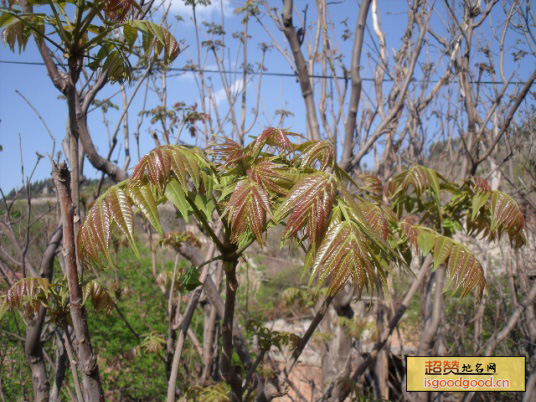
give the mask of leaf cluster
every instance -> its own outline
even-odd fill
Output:
[[[218,248],[222,259],[235,258],[255,241],[262,247],[269,227],[283,224],[282,245],[291,241],[306,252],[305,269],[311,271],[309,285],[316,281],[317,287],[329,280],[328,293],[333,295],[350,281],[359,292],[386,286],[386,278],[391,265],[408,266],[412,256],[411,245],[425,254],[432,252],[435,268],[444,265],[449,273],[449,285],[465,294],[474,289],[479,298],[486,286],[482,268],[469,249],[451,239],[453,233],[465,225],[469,233],[482,233],[492,241],[506,232],[515,246],[524,244],[524,217],[518,204],[506,194],[490,190],[482,179],[472,179],[459,185],[448,181],[432,169],[417,166],[401,173],[385,186],[377,177],[361,174],[351,177],[336,165],[334,145],[326,141],[294,142],[300,136],[282,129],[268,128],[244,147],[228,138],[215,143],[207,153],[195,148],[167,145],[155,149],[143,157],[128,180],[113,187],[95,201],[80,231],[78,246],[81,261],[101,266],[112,265],[109,247],[110,231],[116,226],[124,233],[138,256],[133,239],[133,221],[134,207],[138,209],[159,233],[163,235],[157,205],[169,201],[174,204],[184,219],[195,218]],[[223,235],[216,235],[211,224],[217,219],[223,222]]]
[[[300,337],[293,333],[282,331],[273,331],[267,328],[264,323],[256,320],[249,320],[246,327],[247,330],[254,333],[257,338],[257,346],[261,352],[268,352],[273,345],[282,352],[283,346],[289,346],[289,350],[293,350],[299,345]]]
[[[207,387],[195,386],[187,388],[183,396],[178,400],[181,402],[200,401],[213,402],[231,402],[230,391],[230,386],[227,384],[222,382],[220,383],[214,384]],[[245,401],[251,401],[255,398],[251,394]]]
[[[39,7],[41,11],[24,12],[17,1],[10,2],[9,7],[0,12],[0,29],[3,29],[2,38],[13,52],[17,45],[20,53],[25,48],[32,34],[38,43],[45,42],[64,55],[66,59],[80,61],[85,58],[89,59],[89,67],[93,70],[100,68],[107,73],[110,80],[115,81],[130,80],[132,69],[129,56],[134,53],[136,43],[141,39],[141,58],[146,60],[161,59],[165,65],[170,64],[180,53],[179,43],[168,30],[157,24],[146,20],[134,19],[135,15],[143,15],[144,11],[137,2],[130,0],[105,0],[93,2],[83,1],[64,1],[60,0],[48,1],[33,0],[28,2],[28,6]]]
[[[47,309],[47,316],[50,321],[60,324],[70,320],[69,308],[70,304],[68,287],[65,278],[59,278],[50,283],[48,279],[44,278],[38,278],[29,277],[20,280],[11,286],[3,297],[0,298],[0,320],[4,313],[10,310],[18,310],[23,309],[23,315],[30,320],[35,320],[39,313],[41,307]],[[114,305],[113,298],[105,288],[98,282],[93,280],[82,286],[83,305],[90,301],[97,312],[110,313]]]
[[[173,272],[169,271],[165,271],[159,274],[156,279],[159,286],[161,286],[168,291],[172,291],[171,288],[173,286],[173,291],[177,291],[182,290],[190,291],[202,284],[199,280],[199,274],[198,270],[194,267],[190,267],[189,269],[183,272],[179,272],[173,284]]]

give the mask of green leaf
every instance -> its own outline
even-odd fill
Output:
[[[125,39],[130,49],[133,46],[137,38],[137,30],[132,25],[126,24],[123,27],[123,31]]]
[[[423,255],[426,256],[434,246],[435,242],[436,235],[433,233],[422,230],[419,233],[417,240],[419,247],[421,250]]]
[[[0,323],[4,315],[9,309],[9,307],[5,299],[6,298],[0,298]]]
[[[436,269],[445,262],[450,254],[453,244],[451,240],[446,237],[442,236],[437,236],[435,242],[433,251],[434,259],[434,269]]]
[[[491,192],[479,192],[473,197],[472,202],[472,210],[471,219],[474,220],[476,216],[479,211],[486,203],[490,197],[491,196]]]
[[[413,211],[416,201],[416,199],[411,197],[407,197],[404,201],[404,206],[407,212],[410,213]]]
[[[87,29],[90,32],[96,35],[98,35],[102,33],[105,29],[104,27],[91,24],[90,24]]]
[[[236,187],[237,182],[232,182],[224,187],[221,191],[220,193],[219,202],[223,201],[226,197],[234,192]]]
[[[452,220],[448,218],[445,218],[441,223],[441,227],[453,230],[454,231],[458,231],[462,229],[463,228],[459,221],[456,220]]]
[[[0,22],[0,26],[4,26],[5,28],[2,34],[3,41],[10,47],[11,51],[15,51],[15,45],[18,44],[18,50],[20,54],[25,48],[31,35],[32,31],[37,31],[44,35],[44,27],[42,19],[40,16],[34,15],[9,18],[6,13],[2,13],[3,21]]]
[[[167,185],[165,190],[165,194],[166,198],[174,204],[180,212],[187,224],[189,220],[189,214],[192,210],[191,206],[186,199],[186,195],[183,190],[182,187],[176,179],[172,179]]]
[[[0,14],[0,28],[10,25],[18,21],[19,21],[12,13],[6,12],[4,12]]]
[[[144,20],[133,20],[125,23],[125,26],[128,25],[143,32],[144,34],[144,49],[147,57],[151,46],[153,47],[154,55],[157,56],[163,51],[163,60],[166,65],[170,63],[180,54],[180,49],[176,39],[172,36],[170,32],[165,29],[161,26],[152,22]]]
[[[200,275],[198,269],[195,267],[191,267],[186,273],[183,278],[181,283],[181,287],[182,287],[189,291],[193,290],[203,284],[199,281]]]
[[[160,235],[163,235],[163,231],[161,226],[160,219],[158,214],[157,205],[156,201],[151,190],[148,186],[140,186],[136,187],[130,187],[126,190],[128,195]]]
[[[104,43],[94,57],[94,60],[87,65],[94,71],[100,67],[102,62],[102,69],[108,72],[111,81],[117,81],[130,80],[132,67],[131,67],[130,63],[123,50],[117,48],[114,43]]]
[[[206,195],[200,194],[195,194],[194,199],[194,203],[205,216],[208,220],[212,220],[212,216],[215,208],[215,205],[213,200],[212,197]]]
[[[387,189],[388,196],[398,202],[402,201],[408,197],[408,190],[411,185],[419,198],[426,191],[430,192],[436,204],[437,209],[440,210],[440,194],[441,186],[439,180],[446,183],[446,180],[438,173],[434,170],[423,166],[415,166],[401,173],[389,182]],[[413,205],[409,203],[405,204],[408,214],[413,209]]]
[[[427,169],[428,175],[430,183],[431,188],[439,211],[440,208],[440,186],[438,177],[437,172],[432,169],[428,168]]]

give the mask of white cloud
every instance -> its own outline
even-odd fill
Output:
[[[203,5],[196,6],[196,14],[198,19],[203,20],[208,20],[221,15],[223,5],[223,13],[225,17],[233,14],[233,10],[230,4],[230,0],[212,0],[210,5],[206,6],[201,6]],[[181,15],[187,22],[192,16],[192,5],[185,5],[184,0],[169,0],[171,3],[170,13],[172,14]]]
[[[236,94],[240,92],[241,91],[243,87],[243,83],[242,79],[236,79],[230,87],[230,91],[231,99],[235,99],[236,98]],[[221,102],[228,101],[227,95],[225,89],[223,87],[214,93],[214,98],[216,102],[216,104],[220,104]]]

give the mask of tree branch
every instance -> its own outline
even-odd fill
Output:
[[[104,393],[101,385],[97,360],[93,352],[90,340],[86,311],[82,303],[82,292],[79,281],[76,254],[73,215],[74,207],[70,189],[70,173],[65,163],[61,163],[59,167],[54,163],[52,173],[60,203],[63,228],[63,237],[64,253],[67,270],[67,278],[70,300],[70,313],[78,345],[78,355],[81,368],[84,399],[88,401],[99,401],[104,400]]]
[[[354,146],[354,133],[356,130],[356,125],[357,115],[362,87],[362,82],[360,72],[361,67],[360,62],[364,37],[366,22],[369,8],[371,4],[371,0],[362,0],[360,9],[357,20],[354,45],[352,53],[351,76],[352,83],[351,90],[350,100],[347,119],[345,125],[345,133],[340,166],[346,170],[350,165],[352,159]]]
[[[480,158],[475,161],[476,166],[477,165],[483,162],[487,157],[491,155],[497,144],[510,126],[512,120],[516,112],[523,100],[524,100],[536,78],[536,69],[535,69],[523,87],[521,91],[517,96],[515,101],[510,110],[506,118],[501,126],[501,129],[498,134],[497,134],[488,148]]]
[[[352,382],[339,382],[335,385],[335,389],[332,395],[332,400],[336,400],[343,401],[348,395],[351,389],[348,385],[356,382],[359,378],[375,360],[378,354],[384,347],[396,326],[402,318],[409,305],[413,297],[417,291],[426,274],[427,269],[434,259],[430,253],[425,259],[420,269],[414,282],[403,300],[396,313],[390,320],[386,329],[384,330],[367,359],[357,367],[351,378]]]
[[[302,95],[304,99],[307,113],[307,124],[309,132],[309,136],[314,140],[321,140],[319,125],[316,114],[316,106],[314,100],[314,93],[309,76],[305,59],[301,51],[301,47],[295,30],[293,24],[293,20],[292,16],[293,12],[293,0],[284,0],[283,23],[283,31],[288,41],[292,51],[298,73],[298,77],[300,84]]]
[[[378,127],[368,139],[366,143],[362,146],[357,154],[353,157],[347,170],[351,170],[360,163],[361,159],[367,154],[370,149],[376,142],[379,137],[384,134],[389,125],[396,117],[402,109],[404,104],[407,92],[415,70],[416,64],[422,48],[425,34],[427,30],[425,26],[426,21],[422,21],[423,16],[416,14],[415,19],[419,27],[419,35],[416,42],[413,56],[407,69],[407,72],[401,89],[397,101],[385,119],[383,119]]]

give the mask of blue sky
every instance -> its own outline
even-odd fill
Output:
[[[56,151],[61,151],[61,144],[66,132],[67,107],[65,101],[58,98],[59,93],[52,85],[43,66],[23,65],[0,63],[0,144],[4,148],[0,153],[0,188],[6,193],[21,184],[21,155],[19,141],[22,146],[22,155],[27,175],[37,159],[36,153],[49,154],[52,149],[52,142],[38,116],[15,91],[22,93],[40,113],[56,139]],[[294,77],[265,77],[262,82],[261,112],[255,127],[259,131],[269,125],[277,122],[273,112],[281,108],[291,110],[295,115],[286,121],[286,126],[297,132],[305,132],[305,112],[299,86]],[[380,1],[380,12],[391,60],[393,56],[392,49],[398,49],[407,21],[407,2],[395,0]],[[172,67],[183,67],[195,53],[195,39],[190,9],[184,6],[181,1],[174,0],[170,13],[183,15],[184,21],[177,23],[172,19],[172,30],[178,40],[183,40],[185,50],[175,61]],[[168,105],[181,101],[187,104],[200,103],[199,93],[191,72],[179,75],[173,72],[168,80]],[[232,55],[227,68],[234,70],[240,69],[241,60],[235,61],[236,44],[231,37],[232,32],[242,31],[241,16],[234,15],[233,10],[236,6],[235,2],[224,1],[224,8],[227,51]],[[342,34],[343,26],[340,22],[348,17],[349,28],[353,31],[358,10],[357,1],[347,1],[330,6],[331,18]],[[89,116],[89,125],[95,144],[101,155],[106,155],[108,148],[108,138],[100,111],[94,111]],[[41,62],[34,44],[30,43],[22,54],[14,53],[0,44],[0,61]],[[252,20],[249,33],[253,36],[248,49],[252,65],[261,58],[256,43],[263,42],[270,43],[271,39],[257,23]],[[292,72],[286,60],[275,49],[268,52],[266,66],[270,72]],[[221,6],[219,1],[214,1],[210,7],[205,9],[199,8],[199,20],[221,22]],[[129,124],[132,133],[137,121],[137,112],[142,109],[144,86],[142,86],[130,109]],[[372,38],[367,33],[365,40],[362,77],[371,77],[370,62],[367,57],[367,52],[372,53]],[[155,146],[148,132],[149,126],[145,123],[141,130],[140,151],[142,155]],[[219,74],[207,74],[207,78],[211,79],[221,107],[226,108]],[[49,159],[42,159],[34,175],[34,180],[49,178],[51,169]],[[277,30],[269,18],[263,17],[264,21],[280,44],[286,45],[283,33]],[[444,10],[439,10],[432,16],[432,26],[440,33],[444,33],[444,27],[441,21]],[[254,107],[258,81],[254,80],[248,88],[248,110]],[[534,65],[534,57],[529,57],[521,67],[519,73],[520,78],[528,76]],[[353,38],[345,42],[338,40],[348,67]],[[97,98],[102,100],[118,91],[119,84],[107,85]],[[146,109],[154,108],[158,103],[157,97],[149,91]],[[96,172],[86,160],[84,174],[90,177],[97,177]],[[111,111],[108,116],[111,128],[115,127],[119,112]],[[315,20],[315,3],[310,1],[308,23]],[[123,157],[121,148],[117,147],[112,158],[122,164]],[[506,64],[508,77],[517,67],[508,58]],[[489,24],[500,24],[501,13],[492,14]],[[240,87],[238,76],[229,75],[228,81]],[[205,68],[215,68],[215,62],[209,58],[204,63]],[[364,91],[374,97],[370,84],[365,84]],[[516,38],[512,34],[507,39],[507,45],[512,46]],[[307,2],[296,2],[296,8],[301,11]],[[111,100],[120,106],[122,98],[118,95]],[[437,57],[437,50],[430,48],[430,58]],[[136,163],[136,150],[133,144],[131,152]],[[320,74],[320,66],[314,71]],[[489,26],[482,28],[485,33]],[[135,139],[131,136],[132,145]]]

